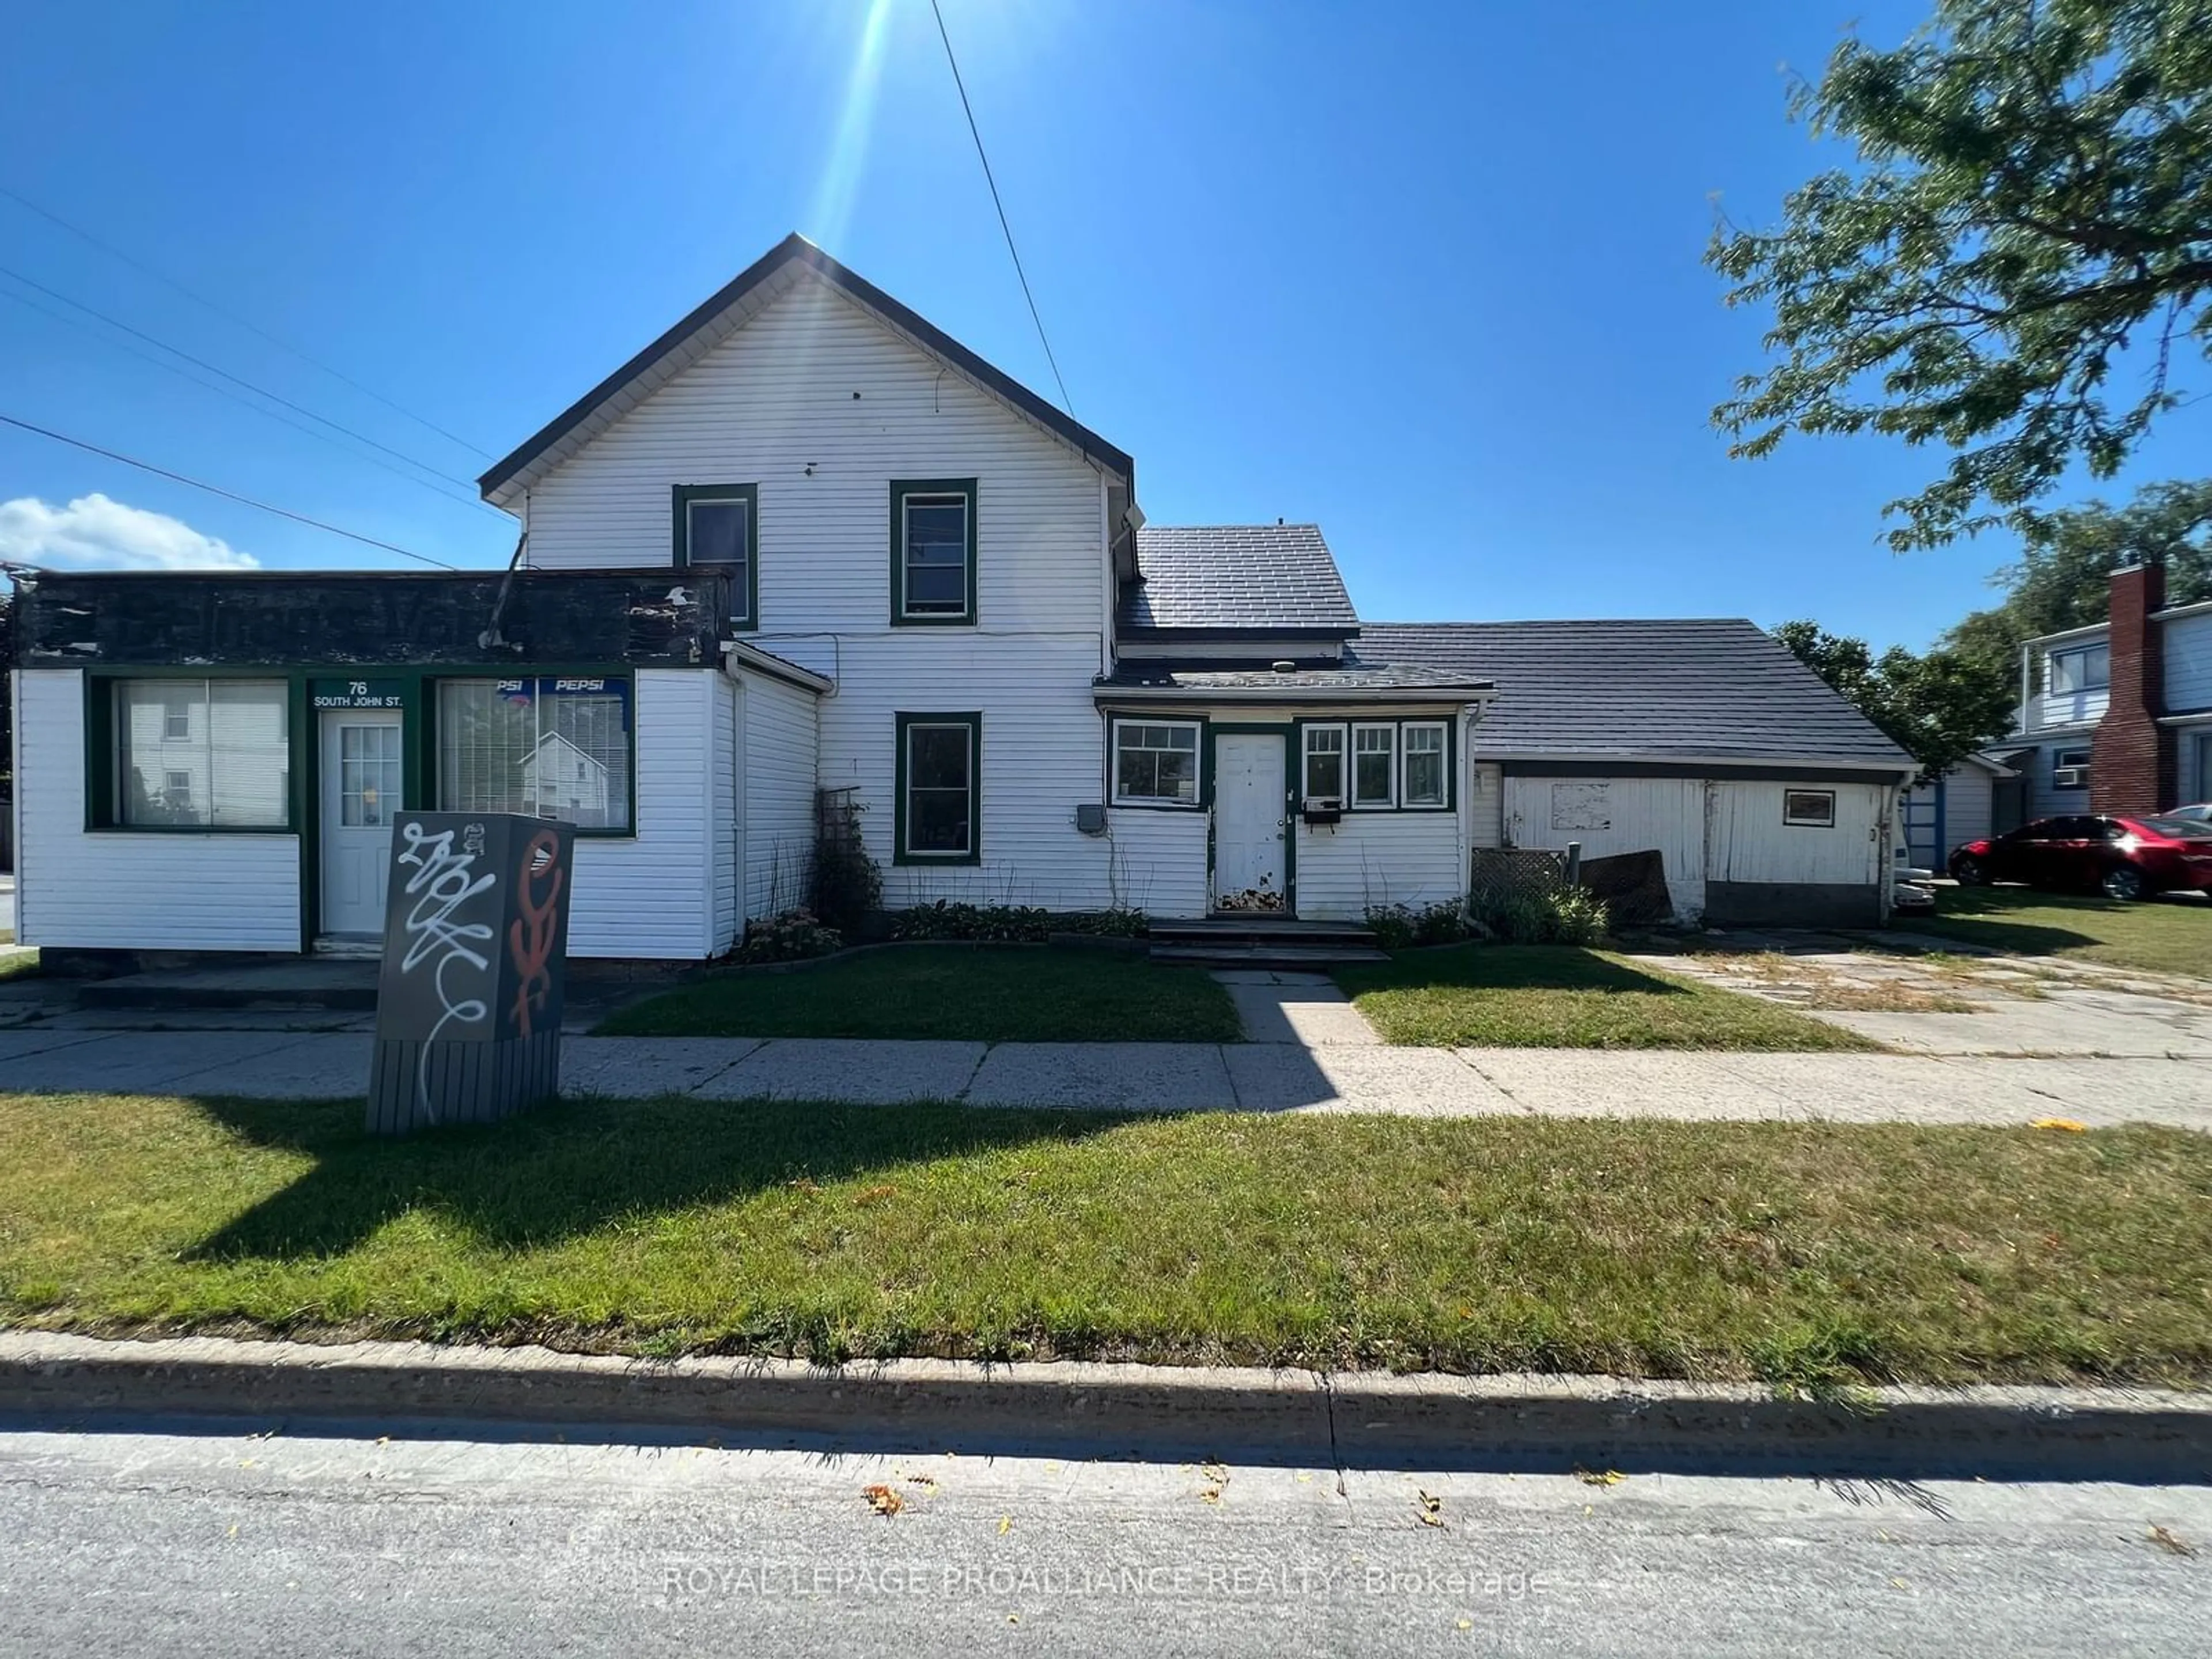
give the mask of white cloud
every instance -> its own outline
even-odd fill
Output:
[[[257,559],[172,517],[120,503],[95,492],[58,508],[37,497],[26,496],[0,503],[0,560],[62,569],[179,570],[258,568]]]

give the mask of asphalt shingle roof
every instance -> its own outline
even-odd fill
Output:
[[[1364,624],[1361,648],[1390,662],[1492,679],[1498,689],[1480,726],[1478,745],[1486,755],[1587,753],[1594,757],[1761,758],[1802,757],[1909,765],[1896,745],[1763,629],[1742,618],[1445,623]]]
[[[1356,631],[1360,623],[1320,529],[1312,525],[1146,527],[1137,533],[1138,560],[1142,580],[1125,585],[1116,613],[1121,632],[1162,629],[1276,629]]]
[[[1341,666],[1299,668],[1281,672],[1265,665],[1231,670],[1191,670],[1146,659],[1121,659],[1113,677],[1100,683],[1115,687],[1187,690],[1260,690],[1358,691],[1472,691],[1484,688],[1483,678],[1448,669],[1378,660],[1347,648]]]

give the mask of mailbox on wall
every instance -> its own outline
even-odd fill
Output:
[[[398,1133],[440,1123],[491,1121],[556,1097],[574,830],[568,823],[508,814],[404,811],[395,814],[367,1126],[372,1133]]]

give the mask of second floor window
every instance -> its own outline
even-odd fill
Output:
[[[674,562],[678,567],[720,571],[731,579],[731,623],[744,629],[757,626],[757,573],[756,550],[758,486],[751,484],[679,485],[674,488]]]
[[[890,487],[891,621],[894,624],[972,623],[976,620],[976,486],[975,479],[894,481]]]
[[[2109,645],[2100,643],[2051,652],[2050,659],[2050,690],[2062,694],[2104,690],[2109,686],[2110,660]]]

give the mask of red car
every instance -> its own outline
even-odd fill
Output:
[[[2115,900],[2133,901],[2169,890],[2212,891],[2212,823],[2166,817],[2066,816],[2039,820],[1996,838],[1972,841],[1957,848],[1949,860],[1950,873],[1964,886],[2007,880],[2048,889],[2095,890]]]

